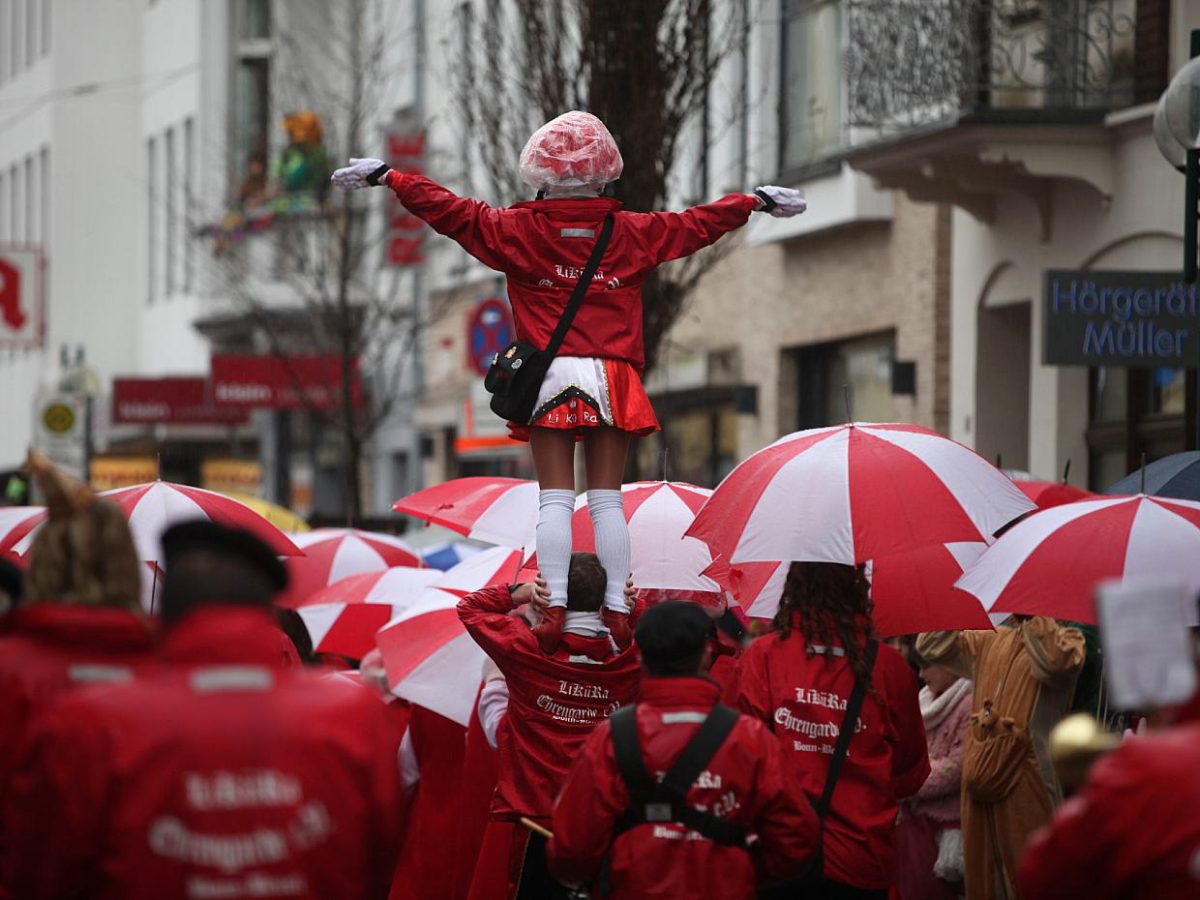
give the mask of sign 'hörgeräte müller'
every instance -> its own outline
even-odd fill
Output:
[[[1047,365],[1069,365],[1142,367],[1195,367],[1200,353],[1200,287],[1182,282],[1179,272],[1091,271],[1049,270],[1045,274],[1043,299],[1044,311],[1043,359]]]

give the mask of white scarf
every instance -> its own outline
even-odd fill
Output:
[[[919,701],[926,732],[934,730],[939,727],[948,715],[958,704],[962,697],[973,689],[973,684],[969,679],[959,678],[940,695],[935,696],[932,691],[927,685],[922,688],[919,695]]]
[[[562,630],[567,633],[571,633],[581,637],[592,638],[607,635],[608,631],[602,623],[600,611],[566,611],[564,623]]]

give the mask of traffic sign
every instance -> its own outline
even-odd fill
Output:
[[[479,375],[485,375],[490,367],[495,356],[506,348],[513,341],[514,329],[510,309],[506,300],[499,298],[489,298],[480,302],[472,312],[468,321],[467,351],[469,367]]]

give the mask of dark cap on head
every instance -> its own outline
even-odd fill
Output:
[[[668,601],[656,605],[641,615],[635,630],[635,641],[641,653],[644,666],[651,674],[698,674],[708,641],[715,636],[715,628],[709,616],[695,603],[680,601]]]
[[[282,591],[288,584],[288,573],[284,565],[266,543],[248,531],[229,527],[205,519],[198,519],[177,524],[167,529],[163,534],[161,540],[166,566],[169,572],[173,558],[191,551],[200,551],[230,559],[235,559],[256,570],[271,586],[274,591]]]

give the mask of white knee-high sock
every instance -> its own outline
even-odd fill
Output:
[[[547,582],[551,597],[549,605],[565,607],[567,603],[567,586],[572,544],[571,518],[574,510],[575,493],[570,489],[547,489],[539,491],[539,518],[536,530],[536,548],[539,570]]]
[[[596,490],[588,490],[588,508],[593,523],[597,555],[607,575],[604,603],[606,608],[622,613],[628,613],[624,592],[626,582],[630,575],[631,555],[629,530],[623,509],[622,494],[620,490]]]

